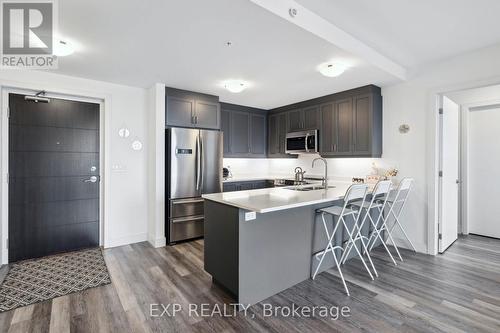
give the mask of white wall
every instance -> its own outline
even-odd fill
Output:
[[[0,70],[0,86],[39,90],[89,97],[99,97],[106,100],[104,113],[106,121],[104,133],[106,139],[105,154],[106,158],[103,172],[105,176],[104,182],[106,202],[104,228],[104,246],[109,247],[147,240],[147,221],[148,217],[147,202],[147,152],[148,146],[146,114],[148,103],[147,91],[143,89],[60,75],[40,71]],[[144,149],[140,151],[133,151],[130,147],[130,139],[138,137],[143,143]],[[118,129],[125,125],[130,129],[131,135],[129,140],[120,138],[118,134]],[[112,165],[122,165],[123,171],[112,171]],[[2,181],[6,182],[5,175],[7,170],[1,170]]]

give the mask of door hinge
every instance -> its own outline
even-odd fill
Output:
[[[443,171],[439,171],[438,174],[439,177],[443,177]]]
[[[6,249],[9,249],[9,238],[7,238],[6,241]]]
[[[439,108],[439,114],[442,115],[444,111],[443,112],[443,108]]]
[[[7,173],[6,176],[6,182],[9,183],[9,173]]]
[[[440,234],[442,233],[438,234],[438,239],[441,240],[442,240],[442,234]]]

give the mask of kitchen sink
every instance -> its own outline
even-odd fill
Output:
[[[325,188],[325,186],[319,185],[316,185],[312,186],[300,186],[284,187],[289,190],[300,191],[309,191],[320,190],[324,190]],[[335,188],[335,186],[328,186],[328,189]]]

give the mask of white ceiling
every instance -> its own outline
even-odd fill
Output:
[[[445,59],[469,51],[495,44],[500,42],[500,1],[496,0],[351,0],[298,0],[296,1],[349,33],[400,64],[409,68],[420,67],[425,64]]]
[[[387,85],[399,82],[396,78],[381,70],[269,12],[247,0],[150,0],[146,1],[100,0],[59,0],[60,28],[62,35],[79,46],[77,53],[60,60],[58,73],[148,88],[155,82],[162,82],[170,86],[218,95],[223,101],[265,108],[271,108],[368,84]],[[380,52],[405,66],[415,66],[500,41],[500,20],[492,18],[500,9],[500,1],[478,0],[474,1],[458,0],[423,1],[397,0],[374,1],[366,0],[299,0],[302,5],[314,11]],[[318,64],[331,59],[343,60],[353,66],[339,78],[325,78],[314,69]],[[226,79],[246,79],[253,85],[241,94],[231,94],[221,87],[220,82]],[[232,41],[233,46],[226,48],[225,41]]]

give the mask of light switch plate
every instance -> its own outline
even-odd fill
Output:
[[[256,218],[256,212],[246,212],[245,215],[245,221],[255,220]]]

